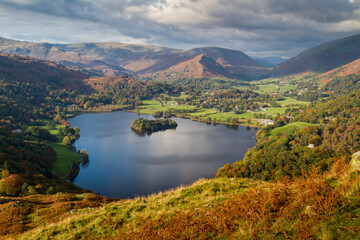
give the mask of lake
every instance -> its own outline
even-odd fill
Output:
[[[173,118],[178,124],[177,129],[154,133],[149,136],[140,136],[130,129],[130,122],[139,117],[154,119],[149,115],[140,115],[130,112],[119,111],[107,113],[90,113],[77,116],[69,120],[72,127],[78,126],[80,130],[80,138],[73,144],[78,150],[85,149],[89,152],[90,158],[89,164],[82,166],[79,175],[75,178],[74,183],[86,189],[90,189],[95,193],[109,197],[128,198],[147,195],[156,192],[174,188],[180,185],[190,184],[198,179],[214,177],[218,169],[227,163],[231,164],[242,159],[248,148],[252,148],[256,143],[255,137],[256,131],[239,126],[237,130],[230,129],[224,125],[209,125],[187,119]]]

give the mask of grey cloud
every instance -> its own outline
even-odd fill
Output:
[[[14,31],[19,36],[22,30],[20,24],[16,24],[16,13],[20,11],[23,17],[35,18],[28,21],[48,22],[63,21],[65,26],[64,30],[68,35],[68,43],[83,37],[83,41],[102,41],[106,39],[126,39],[130,41],[140,39],[144,42],[159,45],[165,45],[171,47],[192,47],[211,45],[237,49],[242,51],[262,54],[278,52],[288,56],[294,55],[305,49],[326,41],[360,32],[360,2],[356,0],[351,1],[343,0],[240,0],[124,0],[51,0],[0,0],[0,7],[9,12],[6,17],[10,18],[18,29],[11,29],[3,23],[0,24],[3,34],[15,36]],[[36,35],[42,35],[46,38],[55,39],[66,41],[63,33],[52,32],[51,36],[45,31],[36,31]],[[89,26],[94,27],[93,31],[100,31],[101,35],[96,38],[96,34],[90,32]],[[77,26],[70,26],[73,20]],[[106,37],[106,30],[108,30],[110,37]],[[76,37],[70,35],[77,31]],[[22,29],[30,34],[29,29]],[[15,17],[10,14],[15,12]]]
[[[352,3],[348,1],[344,0],[318,0],[314,1],[312,0],[294,1],[274,0],[268,2],[269,9],[273,9],[275,13],[283,14],[287,14],[291,13],[300,18],[306,19],[318,22],[329,23],[341,21],[348,19],[351,19],[354,9],[359,7],[359,3]]]

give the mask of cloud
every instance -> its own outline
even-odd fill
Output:
[[[66,42],[85,41],[118,41],[136,43],[146,43],[171,47],[185,48],[203,46],[217,46],[235,49],[250,53],[254,56],[264,56],[276,53],[286,57],[292,56],[307,48],[314,46],[320,43],[360,32],[360,0],[354,0],[297,0],[291,1],[283,0],[136,0],[12,0],[0,0],[0,29],[2,29],[2,36],[6,36],[20,39],[38,41],[44,39]]]

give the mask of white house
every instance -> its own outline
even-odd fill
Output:
[[[262,125],[273,125],[274,123],[274,121],[269,119],[261,119],[257,122],[260,123]]]
[[[16,134],[21,134],[22,132],[22,130],[20,129],[15,129],[17,130],[12,130],[11,133]]]

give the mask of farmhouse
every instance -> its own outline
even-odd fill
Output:
[[[274,121],[269,119],[260,119],[258,122],[259,124],[264,125],[273,125],[274,123]]]

